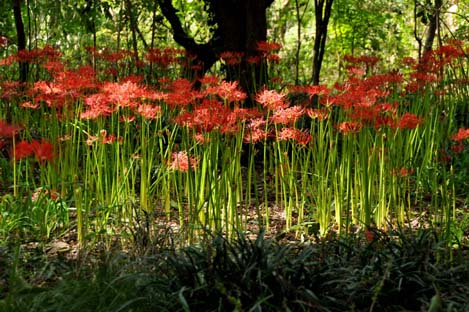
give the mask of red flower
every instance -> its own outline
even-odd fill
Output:
[[[176,117],[175,122],[181,125],[195,129],[199,132],[204,131],[208,132],[214,130],[219,130],[229,125],[228,118],[231,112],[229,108],[225,107],[222,103],[216,100],[204,99],[202,103],[196,106],[192,112],[187,112],[183,113]]]
[[[33,154],[33,148],[29,142],[25,141],[19,141],[15,146],[13,154],[15,160],[17,160],[28,157]]]
[[[211,86],[215,86],[220,84],[220,78],[214,75],[205,75],[204,77],[200,78],[199,77],[199,82],[200,80],[201,84]]]
[[[31,143],[32,149],[34,154],[39,162],[42,163],[45,161],[52,161],[54,157],[54,146],[50,143],[44,140],[40,141],[34,140]]]
[[[342,122],[338,127],[339,130],[342,134],[347,135],[352,132],[356,132],[360,131],[363,125],[363,124],[359,122],[355,122],[349,121],[351,122]]]
[[[308,144],[311,141],[312,137],[308,131],[302,131],[298,129],[294,128],[283,128],[278,135],[277,139],[280,140],[293,140],[298,142],[299,144],[304,145]]]
[[[247,126],[245,134],[243,140],[246,143],[254,143],[262,141],[266,139],[269,135],[269,131],[267,131],[265,126],[267,122],[267,121],[262,118],[254,118],[256,119],[251,119],[249,125]]]
[[[14,136],[16,132],[18,132],[21,128],[20,126],[8,124],[4,121],[0,119],[0,138],[5,138],[12,137]]]
[[[320,121],[322,121],[328,118],[329,116],[329,110],[327,109],[312,109],[310,108],[306,110],[306,113],[310,118],[315,119],[317,118]]]
[[[274,42],[258,41],[256,50],[261,51],[259,52],[269,53],[272,51],[276,51],[282,48],[282,45]]]
[[[196,158],[188,156],[186,151],[181,151],[179,152],[174,152],[172,155],[172,159],[170,164],[169,165],[169,169],[171,170],[175,170],[184,172],[189,170],[189,165],[193,170],[197,168],[198,162]]]
[[[454,153],[460,153],[464,151],[464,144],[460,143],[459,144],[452,146],[451,149]]]
[[[468,129],[460,128],[457,133],[452,136],[451,139],[457,142],[463,141],[464,140],[468,138],[469,138],[469,127]]]
[[[257,142],[264,141],[269,136],[269,132],[264,129],[258,128],[251,128],[246,130],[243,140],[245,143],[249,143],[253,144]]]
[[[154,105],[142,104],[138,106],[137,111],[141,116],[147,119],[155,119],[161,116],[161,107],[158,105]]]
[[[302,107],[298,106],[294,106],[292,107],[287,107],[289,108],[275,110],[272,117],[272,122],[276,124],[292,125],[293,124],[304,114],[304,110]]]
[[[229,82],[224,81],[218,86],[208,88],[205,92],[206,95],[212,94],[216,94],[221,97],[224,101],[228,103],[242,101],[246,99],[247,98],[247,94],[246,93],[239,90],[238,89],[238,83],[237,81]]]
[[[423,120],[423,118],[418,118],[415,114],[409,113],[408,112],[401,116],[401,117],[397,122],[397,128],[402,129],[415,129]]]
[[[285,99],[286,94],[282,93],[278,93],[277,91],[264,89],[264,90],[259,92],[256,96],[255,100],[259,103],[264,107],[270,110],[280,109],[287,108],[288,104]]]
[[[364,233],[365,235],[365,239],[369,242],[371,242],[375,240],[375,235],[373,231],[367,229],[367,231],[366,229]]]
[[[240,63],[242,58],[244,55],[244,53],[240,52],[231,52],[227,51],[220,54],[220,58],[226,62],[226,64],[231,65],[236,65]]]

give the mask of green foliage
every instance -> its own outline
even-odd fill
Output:
[[[136,258],[124,253],[97,253],[93,261],[76,266],[64,260],[50,262],[56,273],[62,272],[61,280],[45,279],[45,275],[26,276],[19,262],[14,270],[0,272],[4,283],[8,272],[23,280],[24,287],[10,290],[0,303],[0,311],[155,311],[195,310],[212,311],[232,310],[243,311],[253,310],[274,311],[282,310],[295,311],[343,311],[345,306],[354,311],[395,311],[399,310],[414,311],[427,310],[438,304],[446,311],[462,311],[468,308],[469,275],[468,256],[467,251],[455,251],[449,258],[445,241],[439,239],[437,233],[432,230],[388,233],[372,230],[372,239],[356,235],[345,237],[332,237],[307,245],[278,243],[261,235],[250,241],[240,234],[237,239],[229,241],[218,235],[199,246],[192,246],[180,250],[168,249],[156,249],[150,254]],[[8,269],[14,264],[15,259],[24,259],[22,253],[11,254],[14,250],[2,248],[0,258]],[[33,280],[42,277],[43,286],[36,286]]]

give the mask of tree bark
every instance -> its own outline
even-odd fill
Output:
[[[427,29],[425,41],[423,49],[423,56],[427,53],[432,50],[433,44],[439,25],[440,11],[443,4],[443,0],[435,0],[431,13],[429,16],[429,24]]]
[[[12,2],[15,25],[17,33],[18,52],[25,51],[26,49],[26,36],[23,22],[21,12],[21,0],[13,0]],[[26,82],[28,74],[28,63],[21,60],[19,62],[19,82]]]
[[[324,56],[327,36],[327,30],[332,8],[333,0],[315,0],[315,37],[313,50],[313,54],[312,85],[319,85],[320,81],[320,73]]]
[[[207,43],[199,44],[185,32],[177,15],[177,11],[172,4],[171,0],[158,0],[162,12],[172,27],[174,40],[185,48],[187,52],[196,56],[192,63],[196,65],[201,65],[202,69],[196,73],[196,78],[202,76],[219,58],[221,52],[240,52],[244,54],[240,64],[235,65],[236,70],[227,70],[227,80],[238,80],[242,88],[249,94],[253,94],[257,88],[266,82],[266,75],[262,72],[263,64],[251,65],[246,61],[248,57],[259,55],[257,49],[257,41],[266,41],[267,33],[267,27],[266,8],[272,4],[273,0],[205,0],[210,14],[210,25],[217,25],[211,40]]]

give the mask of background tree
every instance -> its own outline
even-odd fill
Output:
[[[319,85],[320,81],[320,73],[325,51],[327,35],[327,30],[331,14],[333,0],[314,0],[315,10],[315,35],[313,51],[313,57],[312,61],[313,65],[312,74],[312,85]]]
[[[418,44],[418,51],[419,59],[432,49],[435,38],[439,29],[440,20],[440,16],[443,5],[443,0],[433,0],[435,1],[427,0],[424,4],[416,0],[414,2],[414,36]],[[425,32],[425,36],[426,37],[422,38],[418,31],[419,21],[426,26]]]
[[[17,38],[18,52],[26,51],[26,36],[21,11],[21,0],[13,0],[12,2],[13,12],[15,23],[16,30],[17,34]],[[20,59],[19,64],[19,80],[26,83],[28,75],[28,63]]]
[[[204,8],[208,13],[208,24],[212,29],[213,33],[211,38],[206,42],[198,43],[185,31],[178,16],[178,11],[173,5],[171,0],[158,0],[162,12],[172,27],[174,40],[194,56],[192,63],[199,68],[195,74],[201,77],[219,58],[221,53],[226,51],[243,54],[236,66],[238,70],[227,70],[227,79],[239,81],[241,86],[249,93],[254,92],[253,88],[263,85],[267,78],[262,72],[262,62],[252,66],[246,61],[251,57],[261,56],[256,46],[259,41],[267,41],[267,26],[266,9],[272,4],[273,0],[244,0],[240,1],[228,0],[223,1],[209,0],[204,1]]]

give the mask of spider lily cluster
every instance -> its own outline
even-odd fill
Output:
[[[176,219],[180,230],[189,240],[208,230],[230,234],[246,228],[254,213],[260,227],[269,228],[272,210],[283,211],[285,231],[307,232],[308,226],[317,222],[322,236],[332,229],[346,233],[353,225],[386,227],[404,223],[415,213],[427,212],[430,221],[448,225],[455,218],[457,189],[453,178],[455,164],[466,153],[469,134],[467,114],[468,84],[466,47],[460,42],[452,42],[427,55],[419,62],[410,58],[403,59],[402,69],[383,74],[376,73],[377,57],[346,57],[348,78],[331,86],[290,86],[280,92],[275,82],[257,89],[251,99],[235,82],[229,82],[211,74],[198,79],[201,88],[194,88],[193,81],[177,76],[178,69],[190,64],[179,49],[150,50],[142,62],[132,62],[132,55],[125,51],[88,50],[94,65],[69,69],[59,52],[49,47],[11,56],[0,61],[4,75],[0,82],[2,113],[0,122],[2,195],[13,192],[14,197],[22,200],[36,194],[36,200],[25,201],[43,213],[34,222],[48,224],[49,208],[36,206],[52,201],[66,208],[55,210],[66,227],[72,214],[78,218],[78,235],[81,242],[91,233],[115,234],[133,222],[138,208],[151,216],[164,216],[168,221]],[[6,79],[12,64],[18,61],[29,62],[43,79],[23,85]],[[243,56],[227,52],[220,57],[232,66]],[[265,60],[279,62],[265,43]],[[37,196],[55,195],[38,202]],[[257,105],[245,107],[248,101]]]

